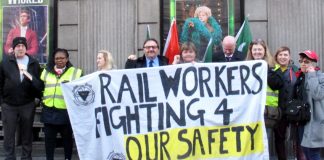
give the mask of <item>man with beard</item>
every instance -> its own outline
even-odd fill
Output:
[[[141,57],[137,58],[136,57],[135,55],[130,55],[127,60],[125,65],[125,69],[134,68],[139,68],[152,67],[163,66],[168,64],[168,60],[166,57],[158,55],[159,53],[159,47],[158,43],[156,39],[150,38],[145,41],[143,45],[144,53],[145,54]]]

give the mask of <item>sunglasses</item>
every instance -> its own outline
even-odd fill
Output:
[[[312,62],[310,60],[304,59],[305,60],[301,59],[299,61],[300,64],[304,63],[305,64],[310,64]]]

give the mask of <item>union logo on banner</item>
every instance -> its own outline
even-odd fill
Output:
[[[78,105],[82,105],[86,106],[94,102],[95,94],[95,92],[93,90],[91,85],[86,83],[85,85],[76,85],[73,89],[72,91],[74,96],[74,103]]]

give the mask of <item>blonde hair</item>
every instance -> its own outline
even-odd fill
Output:
[[[102,54],[105,61],[105,66],[101,69],[104,70],[110,70],[116,68],[114,62],[113,56],[112,55],[109,51],[105,50],[102,50],[98,51],[98,54],[102,53],[100,54]]]
[[[212,16],[211,9],[205,6],[199,6],[201,7],[196,8],[194,15],[194,17],[198,17],[199,16],[199,12],[200,14],[201,12],[206,13],[207,17],[211,17]]]
[[[252,47],[255,45],[260,45],[264,48],[265,52],[263,59],[264,60],[267,62],[270,67],[274,67],[275,65],[275,61],[266,44],[264,40],[260,39],[259,39],[252,41],[249,45],[249,46],[247,54],[246,60],[254,60],[253,56],[252,55]]]

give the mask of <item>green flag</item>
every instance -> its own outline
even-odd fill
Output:
[[[203,58],[203,62],[212,62],[213,48],[213,40],[211,37],[210,39],[206,49],[205,54]]]
[[[243,55],[246,56],[249,44],[250,44],[252,40],[252,36],[249,25],[248,19],[246,16],[245,19],[240,29],[235,38],[236,39],[236,43],[237,49],[238,51],[242,52]]]
[[[146,38],[146,39],[150,39],[151,38],[150,27],[151,26],[147,25]]]

